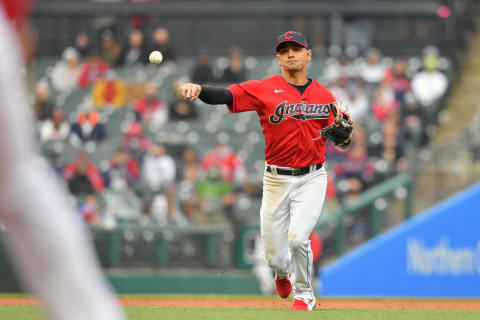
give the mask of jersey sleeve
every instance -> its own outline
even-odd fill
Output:
[[[263,104],[263,103],[259,97],[260,93],[260,82],[256,80],[252,80],[239,84],[234,84],[228,87],[233,96],[233,103],[227,105],[228,109],[233,113],[237,113],[241,112],[252,111],[259,109]]]

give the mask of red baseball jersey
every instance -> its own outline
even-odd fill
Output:
[[[325,162],[326,140],[320,136],[319,131],[334,121],[331,106],[337,103],[330,91],[314,80],[301,95],[299,91],[284,80],[282,75],[278,74],[262,81],[252,80],[239,84],[232,85],[228,88],[233,94],[233,104],[227,106],[232,113],[251,111],[257,111],[265,138],[265,159],[268,164],[286,167],[302,167]]]

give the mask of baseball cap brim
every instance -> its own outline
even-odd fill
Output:
[[[280,42],[276,45],[275,49],[278,53],[284,46],[284,44],[289,43],[293,43],[298,44],[298,45],[307,49],[309,48],[304,44],[298,41],[292,40],[285,40]]]

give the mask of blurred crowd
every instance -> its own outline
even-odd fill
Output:
[[[251,78],[239,48],[231,48],[229,56],[216,59],[201,49],[189,71],[180,71],[174,49],[169,42],[170,35],[167,29],[158,26],[150,35],[135,27],[124,40],[109,29],[101,30],[93,39],[86,33],[79,34],[54,65],[38,76],[33,107],[38,126],[38,136],[44,152],[63,178],[85,222],[93,226],[113,227],[126,223],[228,223],[240,228],[245,221],[236,208],[242,195],[255,199],[261,198],[261,172],[252,180],[248,173],[254,168],[245,168],[245,159],[221,138],[207,150],[198,150],[196,143],[188,143],[181,137],[182,127],[199,121],[200,105],[180,99],[179,85],[187,79],[200,84],[211,83],[227,84],[241,82]],[[426,48],[422,57],[392,59],[381,55],[380,50],[370,49],[362,56],[337,55],[326,58],[321,72],[309,75],[329,87],[341,107],[349,111],[355,121],[354,139],[350,149],[344,152],[329,143],[327,151],[330,175],[327,198],[338,203],[351,201],[368,187],[407,169],[406,155],[423,146],[434,132],[441,101],[448,89],[447,62],[435,48]],[[161,51],[165,60],[159,68],[148,64],[148,55],[152,50]],[[82,91],[86,98],[76,104],[72,110],[63,103]],[[169,95],[159,93],[167,76],[175,78]],[[67,148],[75,153],[69,160],[65,155]],[[99,152],[104,152],[104,157],[97,161]],[[263,159],[263,154],[256,154],[257,159]]]
[[[198,106],[181,98],[178,90],[182,80],[174,81],[170,96],[164,97],[158,93],[159,85],[152,78],[152,74],[176,74],[176,62],[175,51],[169,44],[169,31],[160,27],[154,30],[149,41],[141,29],[132,29],[125,44],[117,40],[112,30],[106,29],[92,39],[87,33],[79,34],[71,46],[65,49],[60,59],[43,74],[36,75],[41,79],[36,83],[33,111],[37,120],[39,138],[43,151],[63,178],[85,222],[93,226],[114,227],[124,223],[153,222],[164,224],[171,222],[226,223],[241,225],[242,218],[235,214],[233,207],[239,192],[259,196],[258,185],[252,186],[245,178],[245,168],[243,162],[231,148],[221,141],[211,146],[211,150],[202,150],[204,155],[201,159],[195,147],[179,141],[169,141],[170,135],[165,139],[156,139],[155,132],[178,133],[177,127],[198,120]],[[220,73],[212,67],[210,58],[204,51],[198,56],[198,64],[192,68],[190,77],[200,83],[233,83],[247,80],[239,49],[232,48],[229,62]],[[160,69],[149,69],[148,54],[154,50],[162,51],[164,60]],[[79,91],[86,92],[86,98],[70,109],[58,102],[67,100]],[[103,150],[109,152],[106,160],[94,161],[95,156]],[[63,156],[67,149],[74,151],[73,160]],[[128,80],[123,72],[136,75],[134,80]]]
[[[448,90],[449,84],[448,78],[444,70],[448,69],[448,61],[441,57],[437,49],[433,47],[426,47],[423,52],[423,56],[407,59],[382,57],[380,50],[372,49],[367,51],[364,58],[349,59],[343,56],[328,59],[327,65],[319,80],[328,86],[341,106],[350,112],[355,122],[355,129],[351,147],[346,152],[328,144],[327,157],[335,177],[338,195],[344,202],[353,199],[365,189],[398,173],[405,172],[408,168],[407,155],[418,150],[428,142],[430,137],[435,133],[438,115],[443,105],[442,100]]]

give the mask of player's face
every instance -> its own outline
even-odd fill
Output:
[[[277,60],[281,68],[287,71],[292,72],[304,70],[306,67],[307,63],[311,61],[311,57],[312,51],[305,48],[297,44],[293,43],[290,43],[280,49],[277,56]]]

